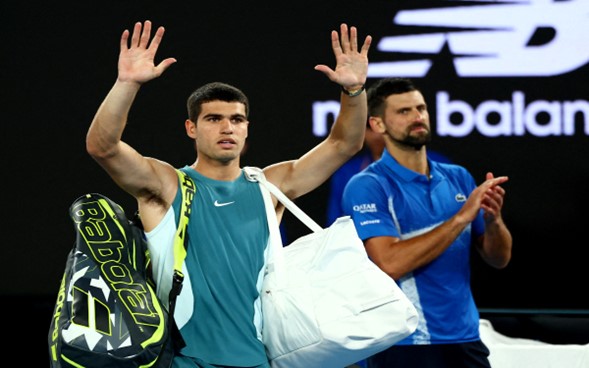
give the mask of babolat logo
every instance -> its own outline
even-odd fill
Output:
[[[394,18],[393,24],[407,26],[436,27],[443,30],[408,35],[383,37],[376,46],[379,52],[415,53],[420,55],[418,59],[399,61],[375,62],[369,64],[368,76],[376,78],[394,76],[425,77],[433,64],[428,55],[435,56],[446,46],[453,56],[453,62],[457,75],[462,77],[543,77],[559,75],[578,69],[589,62],[589,48],[583,47],[589,34],[589,3],[585,0],[554,1],[546,0],[501,0],[481,2],[475,4],[458,6],[463,0],[448,1],[454,5],[440,8],[399,11]]]
[[[184,175],[182,181],[183,179],[183,182],[182,189],[185,190],[184,200],[186,209],[185,214],[184,214],[187,219],[190,216],[191,212],[191,208],[190,204],[193,200],[196,190],[194,183],[188,176],[189,175]]]
[[[125,246],[123,242],[127,240],[132,241],[119,225],[109,220],[116,217],[111,208],[105,200],[81,203],[73,213],[73,219],[90,252],[89,256],[100,266],[101,272],[112,291],[118,294],[120,300],[131,315],[137,324],[156,326],[160,323],[158,314],[153,310],[153,306],[148,300],[150,291],[140,282],[134,279],[131,263],[124,250]],[[84,320],[92,320],[92,317],[85,317]],[[110,326],[110,322],[105,322],[104,326]],[[94,316],[98,318],[102,316]]]

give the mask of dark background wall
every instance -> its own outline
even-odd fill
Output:
[[[541,100],[556,103],[579,100],[586,103],[589,67],[585,62],[569,71],[553,75],[460,77],[453,63],[458,54],[447,46],[437,52],[424,55],[391,53],[378,46],[388,36],[457,31],[457,27],[442,29],[430,26],[414,27],[395,25],[394,18],[401,10],[440,8],[455,5],[446,1],[345,1],[327,0],[295,4],[272,1],[241,2],[74,1],[33,3],[10,1],[0,3],[1,147],[4,183],[3,250],[0,260],[0,295],[9,302],[8,312],[14,313],[17,303],[41,323],[34,328],[45,336],[52,307],[68,253],[74,241],[73,225],[68,217],[68,206],[79,196],[91,191],[105,194],[132,213],[136,205],[85,152],[84,137],[94,113],[115,80],[120,33],[136,21],[148,19],[167,28],[157,59],[172,56],[179,60],[162,77],[143,86],[132,110],[124,139],[145,155],[154,156],[178,166],[193,163],[194,153],[190,140],[184,135],[185,99],[195,87],[210,81],[224,81],[241,87],[251,99],[250,145],[242,164],[262,167],[275,161],[297,158],[324,138],[312,135],[312,102],[339,99],[339,88],[313,67],[320,63],[335,66],[330,46],[330,31],[343,22],[358,26],[361,37],[370,34],[375,38],[370,54],[371,63],[416,58],[431,60],[432,66],[425,75],[414,77],[426,96],[436,133],[436,97],[441,90],[475,107],[487,100],[511,101],[514,90],[523,92],[527,102]],[[576,115],[574,134],[538,136],[530,133],[489,137],[476,130],[463,137],[435,135],[431,148],[470,169],[477,180],[482,182],[486,171],[509,176],[504,217],[514,236],[513,260],[506,270],[495,271],[473,258],[473,288],[480,308],[586,310],[586,229],[588,201],[585,188],[589,174],[589,113]],[[531,3],[527,12],[529,19],[517,14],[519,24],[530,22],[540,31],[534,43],[569,43],[569,47],[518,62],[558,63],[572,49],[585,50],[589,28],[578,26],[576,37],[560,37],[568,34],[557,16],[561,10],[587,15],[589,5],[580,1],[560,1],[552,13]],[[320,223],[325,221],[326,184],[296,202]],[[287,236],[294,238],[306,231],[296,219],[286,217]],[[536,116],[540,126],[551,124],[549,115],[540,112]],[[489,114],[489,121],[501,124],[497,114]],[[508,10],[501,19],[516,23]],[[540,11],[551,16],[537,17]]]

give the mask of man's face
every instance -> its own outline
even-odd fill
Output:
[[[429,116],[423,95],[418,91],[405,92],[407,93],[390,95],[386,100],[386,105],[383,122],[385,126],[386,133],[397,146],[409,147],[418,150],[423,146],[431,141],[431,136]]]
[[[248,133],[248,121],[245,114],[245,108],[244,104],[237,102],[212,101],[202,104],[198,120],[191,128],[193,130],[188,134],[195,139],[199,158],[205,156],[216,161],[227,162],[238,158],[244,146]]]

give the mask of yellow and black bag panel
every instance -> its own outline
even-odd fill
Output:
[[[170,337],[168,313],[158,299],[146,273],[146,259],[147,249],[142,230],[126,217],[124,210],[117,204],[101,194],[91,193],[80,197],[71,205],[69,211],[76,230],[76,241],[68,257],[64,274],[59,290],[49,333],[49,353],[52,368],[71,367],[170,367],[174,349]]]

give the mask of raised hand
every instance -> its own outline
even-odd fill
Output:
[[[484,211],[484,217],[486,222],[489,223],[496,220],[501,218],[501,211],[503,204],[505,194],[505,190],[499,185],[495,185],[490,187],[485,193],[481,203],[481,207]],[[493,180],[494,178],[493,174],[489,171],[486,175],[486,180]]]
[[[128,82],[133,82],[141,84],[160,76],[169,66],[176,62],[176,58],[166,58],[157,65],[154,63],[155,56],[165,31],[164,27],[160,26],[150,41],[150,34],[152,25],[150,21],[145,21],[143,25],[139,22],[135,23],[131,39],[129,44],[129,30],[124,30],[121,37],[118,67],[118,77],[119,81]]]
[[[360,50],[358,48],[358,37],[356,27],[350,27],[349,32],[347,24],[341,24],[340,28],[341,38],[335,30],[331,32],[332,49],[336,58],[336,65],[335,70],[323,64],[316,65],[314,69],[323,72],[332,81],[344,87],[359,88],[364,85],[367,77],[368,65],[368,53],[372,40],[372,36],[367,36]]]

